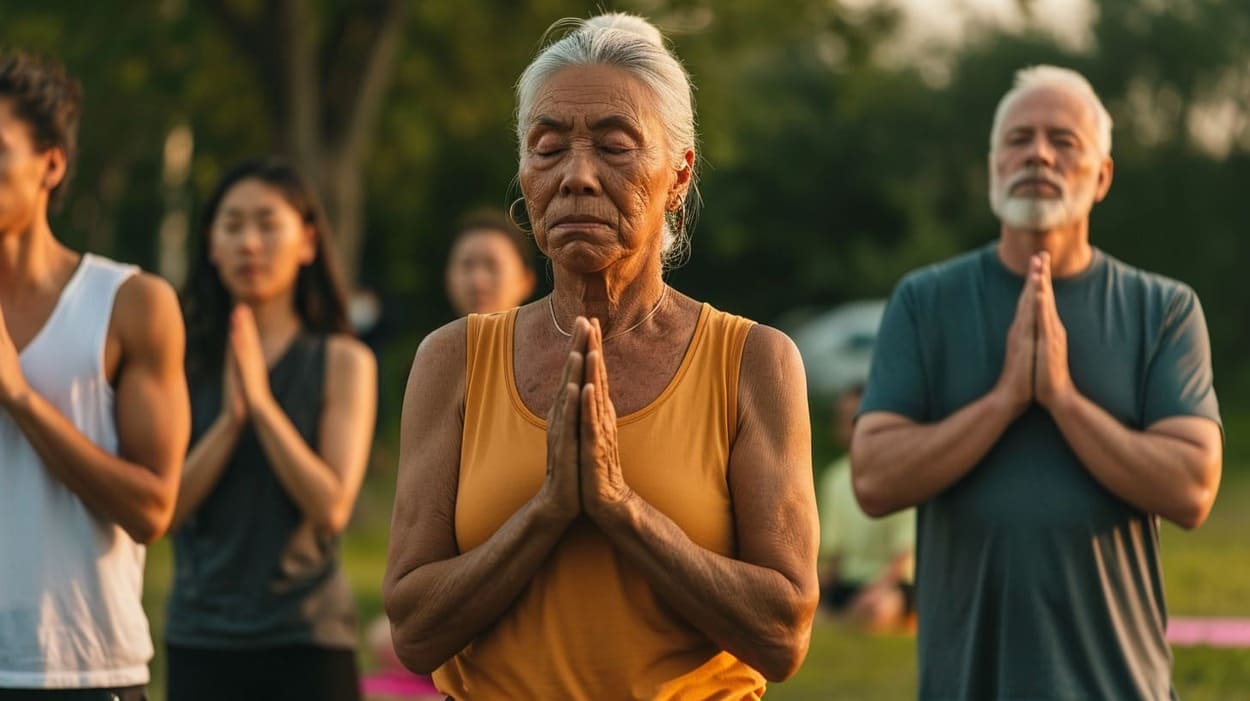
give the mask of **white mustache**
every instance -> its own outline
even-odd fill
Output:
[[[1010,193],[1017,186],[1026,181],[1041,181],[1055,188],[1059,191],[1061,197],[1066,197],[1065,189],[1061,180],[1051,174],[1043,168],[1029,167],[1011,176],[1006,185],[1006,192]]]

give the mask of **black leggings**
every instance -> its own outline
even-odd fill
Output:
[[[142,685],[130,687],[77,689],[0,689],[0,701],[147,701],[146,687]]]
[[[213,650],[167,645],[167,701],[219,701],[223,699],[244,701],[360,701],[360,686],[354,650],[330,649],[305,645],[243,650]]]

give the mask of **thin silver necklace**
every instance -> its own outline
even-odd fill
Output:
[[[669,286],[665,285],[661,294],[654,307],[643,317],[635,324],[624,330],[603,338],[604,343],[615,338],[622,336],[631,332],[639,327],[657,313],[666,296]],[[562,335],[566,337],[571,337],[572,333],[565,331],[558,323],[554,310],[554,293],[548,297],[551,319],[556,330]]]

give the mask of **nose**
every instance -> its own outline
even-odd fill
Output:
[[[257,227],[249,225],[242,228],[238,235],[238,246],[240,250],[247,252],[255,252],[260,250],[262,246],[261,241],[261,235]]]
[[[1027,148],[1026,157],[1026,164],[1033,166],[1044,166],[1049,167],[1054,165],[1055,159],[1055,152],[1048,140],[1045,134],[1039,131],[1030,141]]]
[[[560,193],[565,196],[594,195],[600,193],[600,184],[597,171],[597,162],[592,148],[576,146],[570,149],[568,157],[565,162],[565,169],[562,175],[560,186]]]

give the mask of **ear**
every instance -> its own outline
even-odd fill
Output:
[[[1113,179],[1114,165],[1113,159],[1107,155],[1100,164],[1097,185],[1095,196],[1095,202],[1101,202],[1107,195]]]
[[[66,152],[61,148],[57,147],[48,149],[45,155],[47,159],[42,184],[43,188],[50,192],[58,186],[64,179],[67,173],[68,163]]]
[[[674,202],[683,200],[691,184],[692,179],[695,154],[693,150],[686,150],[675,172],[675,179],[669,193],[669,202]]]
[[[316,258],[317,254],[318,240],[316,229],[311,225],[305,225],[303,228],[303,234],[299,259],[302,266],[310,265]]]

